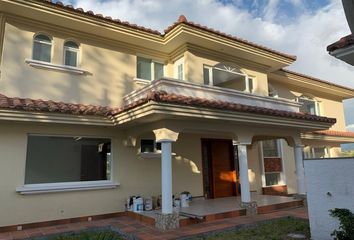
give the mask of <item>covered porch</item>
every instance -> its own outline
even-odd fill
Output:
[[[153,134],[154,142],[161,145],[157,156],[161,161],[161,185],[162,205],[161,212],[156,212],[156,227],[164,230],[179,227],[179,216],[173,207],[173,180],[176,174],[181,174],[181,179],[185,173],[173,171],[173,162],[179,158],[183,158],[183,154],[173,150],[184,144],[184,153],[188,152],[188,149],[201,152],[199,162],[204,162],[198,169],[203,175],[201,194],[205,202],[198,202],[186,212],[181,213],[204,217],[208,215],[206,208],[213,214],[223,214],[236,211],[249,215],[254,214],[263,207],[286,203],[298,204],[293,198],[285,197],[263,196],[258,194],[252,196],[250,177],[250,159],[256,158],[257,153],[248,157],[251,148],[261,141],[273,139],[283,139],[287,146],[292,150],[291,156],[296,173],[294,177],[296,195],[306,195],[304,178],[303,157],[303,146],[301,140],[301,133],[327,129],[335,123],[335,119],[299,113],[299,105],[289,101],[271,99],[267,97],[253,96],[235,91],[226,93],[217,88],[212,88],[211,91],[220,91],[220,93],[212,92],[210,96],[217,98],[212,100],[189,96],[192,95],[205,94],[206,89],[199,89],[195,86],[189,86],[196,89],[188,89],[187,85],[180,88],[170,86],[173,84],[181,84],[168,81],[158,80],[158,82],[131,94],[125,98],[127,105],[140,102],[121,114],[115,115],[115,121],[126,128],[126,146],[138,146],[143,132]],[[222,162],[232,156],[225,175],[214,170]],[[222,141],[226,144],[217,144],[209,150],[203,148],[203,140],[210,140],[213,142]],[[189,144],[189,138],[181,136],[193,134],[200,143],[196,145]],[[209,171],[205,166],[205,155],[211,155],[213,159]],[[206,183],[213,188],[211,192],[205,187]],[[219,179],[209,178],[215,174],[219,175]],[[165,92],[176,91],[180,94]],[[186,188],[189,181],[184,181]],[[237,103],[244,101],[246,105]],[[225,194],[226,184],[228,188]]]

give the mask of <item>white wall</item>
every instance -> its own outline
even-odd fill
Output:
[[[338,221],[329,215],[329,210],[335,208],[347,208],[354,212],[354,159],[344,158],[328,159],[304,160],[305,168],[308,204],[311,230],[312,239],[317,240],[325,240],[334,239],[330,235],[333,230],[338,226]]]

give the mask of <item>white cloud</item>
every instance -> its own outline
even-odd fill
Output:
[[[183,14],[190,20],[264,45],[288,53],[298,55],[298,60],[290,68],[294,70],[340,84],[354,88],[354,67],[332,57],[326,52],[326,46],[344,36],[350,33],[344,14],[340,0],[331,0],[330,4],[316,11],[305,9],[303,0],[286,0],[302,11],[301,15],[288,24],[277,22],[280,0],[268,0],[265,9],[259,11],[262,15],[254,18],[254,12],[249,12],[245,9],[238,8],[240,1],[235,0],[234,5],[221,3],[214,0],[176,0],[172,1],[158,0],[77,0],[74,5],[86,9],[91,9],[96,13],[100,13],[162,31],[169,25],[176,21],[179,15]],[[252,7],[261,6],[257,0],[252,1]],[[354,111],[354,107],[348,106],[348,108]],[[353,115],[350,122],[354,123]],[[66,0],[67,4],[71,0]]]

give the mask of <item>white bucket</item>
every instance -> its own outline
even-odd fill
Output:
[[[145,202],[144,206],[145,204],[145,209],[146,211],[150,211],[153,210],[153,202],[152,198],[147,198],[143,201]]]
[[[181,203],[181,207],[189,207],[189,202],[188,198],[189,199],[187,194],[182,194],[180,195]]]
[[[174,202],[174,204],[176,208],[180,208],[181,206],[181,200],[179,199],[175,199]]]
[[[143,210],[143,199],[139,197],[140,198],[135,198],[133,201],[133,211],[136,212],[142,212]]]

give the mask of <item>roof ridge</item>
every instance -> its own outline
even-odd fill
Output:
[[[71,5],[65,5],[61,1],[45,0],[34,0],[36,1],[46,3],[50,5],[73,11],[77,13],[84,14],[90,16],[95,17],[102,20],[109,21],[113,23],[121,25],[139,30],[153,34],[163,37],[175,27],[181,24],[185,24],[223,37],[236,41],[276,54],[290,59],[295,61],[297,56],[284,53],[270,48],[257,43],[252,42],[230,34],[225,33],[215,29],[196,23],[187,20],[187,19],[184,15],[180,15],[177,21],[170,26],[161,33],[160,31],[149,28],[135,24],[133,24],[127,21],[122,21],[119,19],[114,19],[109,16],[104,16],[101,14],[96,14],[91,10],[85,11],[81,8],[75,8]]]

